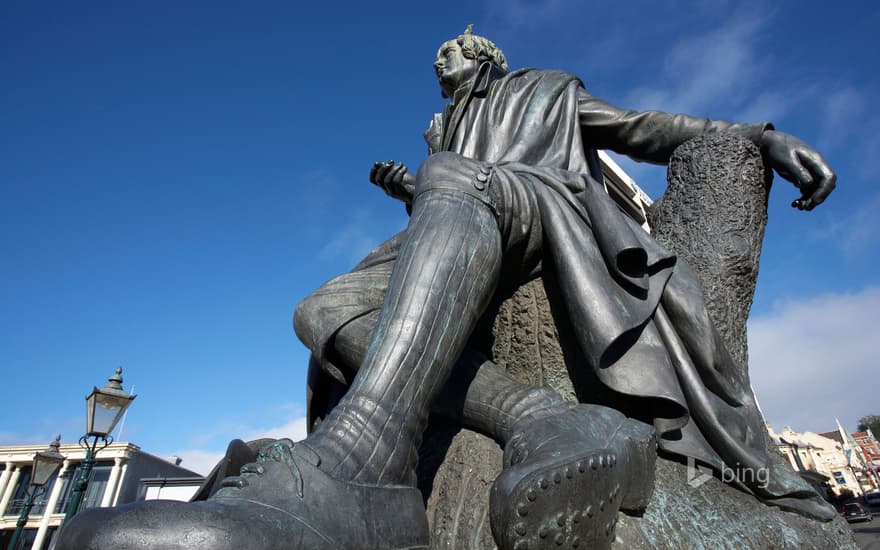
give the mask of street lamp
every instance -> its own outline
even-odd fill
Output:
[[[98,441],[102,441],[101,451],[114,441],[110,435],[118,422],[136,396],[126,393],[122,387],[122,367],[118,367],[103,388],[94,387],[92,393],[86,397],[87,413],[87,434],[80,438],[79,443],[86,451],[85,457],[81,464],[79,474],[75,482],[64,520],[65,523],[76,514],[81,504],[95,460]],[[92,438],[91,444],[88,438]]]
[[[59,451],[60,445],[60,434],[47,449],[36,453],[32,464],[30,484],[31,489],[17,522],[16,527],[8,546],[8,550],[15,550],[36,498],[45,491],[45,487],[57,473],[65,458]]]

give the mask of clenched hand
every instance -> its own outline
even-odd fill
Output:
[[[415,176],[410,173],[404,164],[390,160],[386,162],[375,162],[370,172],[370,181],[374,184],[383,189],[389,196],[408,203],[412,201],[415,184]]]
[[[762,137],[761,149],[769,165],[780,175],[794,184],[801,192],[801,197],[792,202],[792,206],[801,210],[811,210],[823,202],[836,186],[836,176],[822,155],[803,141],[786,133],[775,131],[765,131]]]

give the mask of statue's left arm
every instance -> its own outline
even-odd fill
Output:
[[[580,89],[578,97],[578,114],[585,146],[612,150],[638,160],[658,164],[666,164],[677,147],[692,138],[707,133],[726,131],[738,134],[756,144],[771,167],[801,190],[802,196],[793,202],[791,206],[809,211],[822,202],[836,186],[836,176],[820,153],[796,137],[774,130],[771,123],[755,124],[731,123],[726,121],[653,111],[639,111],[620,109]]]

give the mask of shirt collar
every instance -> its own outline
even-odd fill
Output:
[[[454,92],[452,99],[452,104],[457,104],[461,101],[471,96],[480,97],[485,97],[492,83],[496,80],[502,77],[505,73],[493,63],[489,61],[484,61],[479,67],[474,78],[461,86]]]

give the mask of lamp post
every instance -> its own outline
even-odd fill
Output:
[[[32,487],[17,522],[15,530],[8,544],[8,550],[15,550],[34,504],[36,497],[43,493],[46,485],[58,472],[65,458],[59,451],[60,445],[60,434],[46,450],[37,452],[34,458],[31,473],[30,486]]]
[[[92,393],[86,398],[87,410],[87,433],[79,439],[79,443],[86,451],[86,455],[80,466],[79,474],[75,482],[64,520],[64,524],[77,513],[87,488],[97,452],[111,444],[113,440],[111,434],[115,426],[136,396],[126,393],[122,387],[122,367],[118,367],[103,388],[94,387]],[[97,448],[100,440],[101,448]]]

